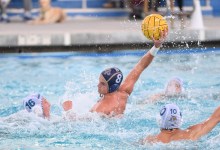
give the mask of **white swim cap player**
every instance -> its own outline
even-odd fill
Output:
[[[183,82],[181,78],[177,77],[172,77],[168,82],[166,85],[165,90],[165,94],[169,95],[173,95],[180,94],[184,91],[183,84]]]
[[[163,106],[161,110],[160,111],[160,118],[159,125],[161,129],[171,129],[180,128],[180,127],[182,124],[182,115],[180,110],[179,107],[174,104],[168,104],[164,106]]]
[[[39,94],[32,94],[23,99],[23,105],[25,109],[29,112],[32,112],[38,116],[43,116],[42,100],[44,98]]]

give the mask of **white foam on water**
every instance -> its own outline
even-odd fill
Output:
[[[53,92],[54,97],[59,97],[60,100],[68,99],[73,100],[73,116],[76,120],[67,120],[60,116],[51,115],[51,119],[47,120],[25,111],[20,111],[14,114],[0,118],[0,135],[2,140],[0,142],[2,149],[9,147],[12,149],[22,148],[23,145],[30,149],[46,147],[53,149],[61,146],[70,149],[104,149],[102,148],[110,149],[114,148],[121,149],[218,149],[219,145],[219,126],[216,126],[209,134],[194,142],[186,141],[172,142],[168,144],[159,143],[151,145],[149,144],[141,145],[137,142],[149,135],[153,135],[159,132],[159,128],[156,122],[155,114],[159,113],[161,106],[167,103],[176,102],[182,111],[184,120],[182,128],[184,129],[201,121],[206,120],[220,103],[219,102],[219,57],[219,53],[210,54],[176,54],[170,55],[164,54],[160,54],[151,65],[151,66],[144,71],[136,85],[133,92],[128,101],[127,107],[123,117],[119,119],[113,118],[103,118],[95,113],[89,113],[89,111],[99,98],[97,90],[97,76],[88,75],[81,72],[78,81],[77,74],[67,79],[65,74],[71,74],[73,69],[81,68],[85,69],[90,68],[94,74],[99,74],[100,68],[96,69],[98,65],[108,66],[116,64],[123,69],[122,71],[127,75],[138,60],[140,56],[128,56],[124,59],[114,58],[109,57],[105,58],[100,57],[96,64],[94,59],[85,58],[86,65],[83,63],[78,65],[74,64],[71,69],[63,70],[64,64],[56,64],[56,68],[51,67],[52,71],[57,72],[65,72],[59,77],[64,77],[62,86],[58,86],[62,82],[49,78],[45,71],[41,71],[45,80],[37,84],[37,88],[46,92],[56,90],[58,93]],[[3,76],[5,76],[1,82],[7,89],[2,94],[1,116],[12,113],[12,104],[20,104],[20,97],[32,91],[36,84],[32,84],[24,85],[25,81],[23,77],[10,76],[11,71],[8,69],[13,65],[14,61],[9,62],[4,62],[9,68],[5,68],[7,71],[2,71]],[[164,84],[167,79],[174,75],[181,76],[186,84],[186,88],[188,97],[181,99],[168,99],[155,103],[138,105],[134,102],[144,100],[148,96],[162,90]],[[21,63],[16,62],[15,67],[22,71],[17,74],[22,74],[22,72],[27,66]],[[39,73],[38,67],[45,67],[45,65],[35,67],[30,74],[35,74]],[[44,83],[47,83],[55,87],[53,90]],[[89,67],[92,62],[96,66],[93,68]],[[14,107],[16,112],[18,107]],[[69,63],[66,63],[67,69]],[[49,70],[46,66],[45,70]],[[36,58],[35,62],[39,61]],[[73,60],[71,59],[71,65]]]
[[[169,16],[165,16],[162,18],[167,19],[175,19],[175,16],[171,15]]]

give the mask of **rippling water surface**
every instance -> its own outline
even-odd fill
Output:
[[[177,103],[182,111],[184,122],[182,128],[186,128],[191,125],[198,123],[210,116],[216,107],[220,105],[220,53],[217,51],[208,50],[208,52],[197,53],[195,49],[191,52],[181,51],[175,52],[167,51],[163,52],[158,55],[150,66],[145,70],[136,84],[133,92],[129,99],[125,114],[121,119],[112,118],[112,119],[101,118],[95,114],[90,114],[89,111],[99,98],[97,90],[98,77],[101,71],[105,68],[115,66],[121,69],[125,77],[144,53],[144,51],[132,51],[114,52],[109,54],[87,53],[74,52],[72,53],[55,53],[9,54],[0,54],[0,144],[1,149],[53,149],[63,147],[63,148],[90,149],[218,149],[220,145],[220,125],[216,126],[209,134],[194,142],[189,141],[173,142],[169,144],[163,144],[159,143],[151,145],[143,145],[139,144],[139,140],[151,134],[157,134],[159,130],[156,119],[157,115],[161,106],[167,103]],[[37,117],[24,111],[22,105],[22,99],[29,94],[34,92],[38,92],[45,96],[52,104],[52,116],[50,121]],[[165,100],[157,103],[140,104],[142,101],[147,100],[149,96],[155,93],[163,91],[165,85],[168,79],[173,76],[178,76],[183,79],[185,88],[186,98]],[[79,118],[90,118],[88,119],[79,119],[75,121],[62,120],[62,110],[60,106],[60,102],[65,99],[69,99],[73,100],[74,111]]]

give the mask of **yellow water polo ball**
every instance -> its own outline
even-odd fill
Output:
[[[167,30],[168,32],[168,26],[167,22],[164,17],[158,14],[152,14],[147,16],[146,16],[144,20],[142,22],[142,31],[145,36],[146,37],[150,40],[152,40],[152,36],[153,37],[157,40],[161,37],[160,36],[161,31]]]

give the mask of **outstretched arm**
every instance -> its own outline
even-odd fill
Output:
[[[165,94],[163,93],[156,93],[158,94],[151,95],[148,99],[143,102],[143,104],[152,103],[158,102],[159,101],[165,99]]]
[[[201,123],[190,127],[187,130],[186,128],[187,135],[188,133],[188,138],[192,140],[197,140],[197,139],[211,131],[219,122],[220,120],[220,107],[218,107],[214,112],[208,119]]]
[[[152,61],[158,50],[163,43],[167,35],[167,31],[166,30],[163,32],[161,32],[162,37],[158,40],[156,40],[153,38],[154,43],[154,47],[151,48],[140,60],[137,64],[131,71],[128,75],[125,80],[122,84],[120,88],[120,90],[124,91],[130,95],[133,90],[133,88],[140,75],[144,70],[144,69],[148,67],[148,66]]]

